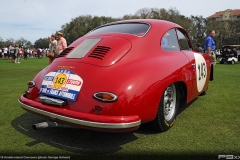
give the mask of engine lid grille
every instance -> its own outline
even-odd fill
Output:
[[[96,58],[101,60],[105,59],[104,58],[108,53],[111,49],[110,47],[104,46],[98,46],[87,56],[89,57]]]
[[[69,47],[65,49],[56,57],[58,58],[59,57],[63,57],[75,48],[73,47]]]

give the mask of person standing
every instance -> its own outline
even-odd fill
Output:
[[[214,41],[213,38],[215,36],[215,32],[216,31],[212,30],[207,38],[206,38],[204,46],[205,53],[207,53],[211,58],[214,65],[216,64],[216,57],[215,52],[216,46]]]
[[[3,59],[4,57],[4,55],[3,50],[4,49],[0,48],[0,54],[2,57]]]
[[[168,46],[168,42],[167,38],[168,34],[166,32],[163,37],[161,42],[161,46]]]
[[[49,64],[51,64],[57,55],[56,56],[57,46],[56,36],[54,35],[52,35],[51,38],[49,36],[48,38],[50,42],[49,45],[49,53],[48,51],[47,55],[51,52],[55,53],[54,54],[54,57],[49,57]]]
[[[24,59],[27,60],[28,54],[26,47],[25,50],[23,47],[24,55]]]
[[[38,48],[37,51],[38,59],[42,57],[40,57],[41,52],[40,48]]]
[[[4,45],[3,51],[5,59],[8,58],[8,48],[5,46]]]
[[[197,46],[197,52],[203,52],[203,48],[202,48],[200,43],[198,43]]]
[[[15,55],[15,49],[14,44],[13,42],[9,48],[10,58],[10,63],[14,63]]]
[[[18,44],[16,44],[15,51],[15,63],[21,63],[19,62],[20,56],[20,52],[19,54],[20,49]]]
[[[19,61],[22,60],[23,54],[23,48],[21,47],[19,47],[18,53],[19,57]]]
[[[28,47],[27,52],[27,56],[30,57],[30,49]]]
[[[67,44],[66,40],[63,36],[63,33],[61,32],[57,32],[58,39],[57,50],[57,55],[61,53],[63,50],[67,48]]]

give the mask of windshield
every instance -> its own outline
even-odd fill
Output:
[[[116,33],[121,33],[132,34],[138,36],[144,36],[146,34],[150,27],[150,25],[145,23],[117,23],[119,24],[114,24],[101,27],[94,30],[87,34],[89,35],[105,33],[115,32]]]

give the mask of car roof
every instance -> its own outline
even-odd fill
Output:
[[[130,20],[125,20],[117,21],[105,24],[98,27],[90,31],[89,33],[99,28],[103,28],[101,27],[112,25],[124,23],[145,23],[150,25],[151,27],[151,31],[149,32],[156,32],[154,33],[158,32],[158,34],[163,35],[164,35],[166,31],[170,30],[172,28],[179,28],[184,29],[181,26],[175,23],[168,21],[164,20],[152,19],[128,19]]]
[[[123,20],[110,23],[100,26],[100,27],[108,25],[123,23],[147,23],[151,25],[158,25],[167,26],[172,28],[176,27],[178,28],[182,28],[181,26],[175,23],[168,21],[164,20],[152,19],[132,19],[128,20]]]

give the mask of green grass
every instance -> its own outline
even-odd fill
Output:
[[[155,159],[160,159],[154,156],[161,156],[165,159],[177,158],[175,156],[182,156],[185,160],[187,155],[204,155],[209,154],[213,156],[213,159],[217,159],[217,154],[229,154],[240,155],[240,96],[240,64],[231,65],[227,64],[219,65],[218,63],[215,67],[214,81],[210,82],[208,93],[204,96],[200,96],[190,104],[185,107],[183,112],[178,116],[175,124],[169,131],[162,133],[155,133],[146,125],[141,126],[139,130],[127,133],[110,133],[98,132],[81,129],[51,128],[35,131],[31,127],[31,125],[45,120],[42,118],[26,112],[20,108],[17,99],[26,89],[26,82],[31,79],[43,68],[48,64],[48,58],[38,59],[29,58],[28,60],[22,60],[20,64],[15,64],[9,63],[9,60],[0,59],[0,101],[0,155],[35,155],[39,156],[44,155],[60,155],[71,156],[71,159],[77,158],[80,159],[97,159],[111,159],[123,156],[138,155],[140,159],[149,159],[150,156]],[[189,160],[194,158],[188,156]],[[201,156],[197,158],[203,159]]]

